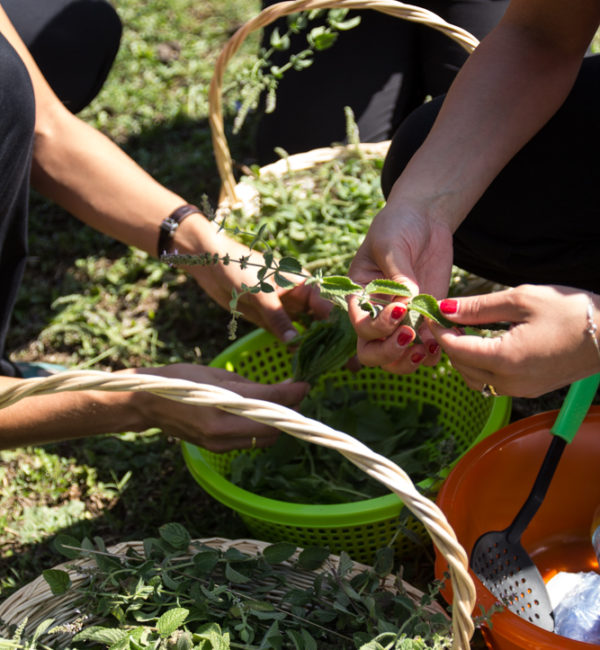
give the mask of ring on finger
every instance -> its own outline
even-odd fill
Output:
[[[481,394],[485,397],[499,396],[494,386],[490,384],[486,383],[485,382],[481,390]]]

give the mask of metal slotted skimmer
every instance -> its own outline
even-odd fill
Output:
[[[473,547],[470,560],[471,568],[487,589],[511,611],[549,632],[554,630],[554,621],[552,609],[544,580],[528,553],[520,543],[521,536],[541,505],[567,443],[572,441],[588,411],[600,382],[600,373],[578,381],[572,384],[550,431],[553,437],[529,495],[510,526],[504,530],[487,532],[480,536]]]

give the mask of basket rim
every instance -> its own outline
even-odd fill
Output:
[[[242,515],[256,518],[266,522],[282,525],[295,525],[308,528],[315,527],[330,529],[345,525],[363,525],[398,516],[404,505],[402,499],[393,493],[381,496],[343,504],[302,504],[273,499],[246,490],[234,484],[212,467],[202,453],[202,448],[187,442],[182,442],[182,451],[187,467],[199,484],[213,497]],[[260,327],[239,339],[216,357],[209,365],[233,371],[232,357],[242,352],[252,352],[262,348],[269,343],[278,341],[275,336]],[[490,413],[482,430],[468,448],[442,472],[442,480],[452,469],[476,444],[507,424],[510,414],[511,398],[504,396],[487,398],[493,401]],[[420,489],[428,489],[440,484],[431,479],[425,479],[416,484]]]

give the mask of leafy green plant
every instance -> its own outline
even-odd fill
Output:
[[[239,90],[241,100],[233,126],[234,134],[239,132],[249,112],[257,109],[264,94],[265,112],[270,113],[276,108],[276,92],[279,81],[288,69],[303,70],[312,64],[315,53],[329,48],[334,45],[339,33],[351,29],[360,23],[360,16],[347,17],[348,9],[331,9],[329,10],[312,10],[286,16],[287,28],[283,33],[276,26],[271,33],[269,47],[261,49],[255,62],[240,79]],[[305,33],[306,47],[298,52],[290,55],[287,62],[275,66],[271,61],[274,53],[286,51],[291,47],[291,35]],[[323,19],[320,24],[309,29],[310,24],[317,19]]]
[[[260,198],[260,215],[247,215],[243,208],[232,212],[226,219],[228,229],[239,229],[239,238],[247,244],[252,242],[254,237],[243,233],[251,223],[261,230],[264,244],[281,255],[296,258],[307,271],[319,271],[325,274],[344,274],[363,239],[373,218],[384,204],[380,183],[382,160],[365,156],[358,148],[351,147],[331,161],[317,164],[308,170],[288,172],[284,175],[262,174],[260,169],[253,168],[253,174],[242,179],[244,183],[255,188]]]
[[[4,630],[4,647],[36,649],[55,648],[163,649],[216,650],[221,648],[272,649],[288,648],[323,649],[378,648],[367,644],[402,641],[406,650],[449,647],[450,621],[440,608],[432,608],[440,586],[437,582],[420,600],[408,595],[401,580],[388,577],[393,568],[393,552],[388,547],[379,551],[373,568],[356,567],[349,556],[342,552],[338,566],[323,565],[330,553],[323,547],[310,547],[298,552],[293,544],[282,542],[267,546],[258,555],[249,555],[237,549],[220,550],[193,542],[185,527],[167,523],[159,529],[159,536],[144,539],[142,553],[132,547],[123,555],[110,554],[101,539],[84,539],[82,543],[63,535],[56,543],[68,558],[92,558],[95,566],[81,571],[88,577],[80,586],[73,587],[69,573],[57,568],[43,573],[55,596],[71,595],[70,606],[82,612],[72,624],[54,625],[52,620],[43,621],[29,640],[23,637],[24,624]],[[416,644],[407,644],[414,636]]]
[[[405,407],[377,405],[364,392],[353,390],[346,385],[336,386],[327,382],[322,392],[311,393],[300,407],[302,413],[352,436],[399,465],[417,482],[427,478],[434,479],[453,456],[454,442],[444,434],[443,428],[438,424],[438,410],[427,405],[422,409],[414,402]],[[353,464],[333,450],[301,441],[289,436],[282,435],[273,446],[254,454],[238,454],[231,462],[230,481],[249,491],[267,497],[294,503],[336,504],[368,499],[388,494],[385,487],[364,473],[357,473]]]

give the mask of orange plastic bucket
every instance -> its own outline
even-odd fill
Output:
[[[476,540],[484,532],[504,529],[510,524],[528,495],[552,437],[549,431],[559,411],[552,411],[517,421],[499,430],[472,448],[456,465],[442,486],[437,501],[466,551],[470,554]],[[542,505],[522,537],[522,544],[531,556],[546,581],[560,571],[587,571],[598,568],[590,539],[590,528],[594,511],[600,503],[600,407],[593,405],[572,443],[567,446]],[[506,609],[493,615],[490,626],[482,629],[488,647],[495,650],[597,650],[599,646],[572,640],[543,630]],[[474,575],[477,592],[477,602],[487,610],[497,601]],[[435,566],[436,577],[442,579],[447,567],[438,554]],[[451,600],[451,591],[447,589],[442,593],[447,600]]]

